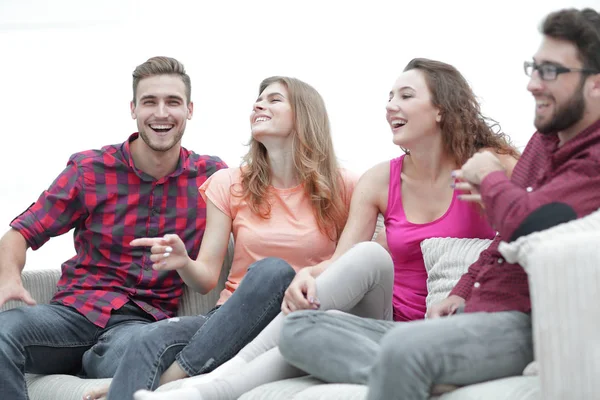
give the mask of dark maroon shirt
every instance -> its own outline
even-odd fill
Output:
[[[131,300],[157,320],[174,316],[183,290],[183,283],[177,271],[156,271],[151,268],[150,252],[148,248],[130,247],[129,242],[135,238],[163,236],[168,233],[177,233],[185,244],[190,257],[197,258],[205,227],[206,204],[197,190],[216,170],[228,167],[217,157],[198,155],[181,147],[179,162],[174,172],[158,180],[135,168],[131,155],[130,144],[139,137],[136,132],[125,143],[77,153],[71,157],[65,169],[35,203],[11,222],[11,226],[22,234],[31,248],[36,250],[52,237],[65,233],[74,228],[75,255],[62,264],[62,274],[52,301],[74,308],[97,326],[105,327],[113,310],[118,309]]]
[[[500,171],[489,174],[482,182],[480,188],[488,219],[498,234],[488,249],[481,253],[480,257],[461,278],[451,293],[466,299],[465,312],[491,312],[512,310],[526,312],[531,310],[527,274],[520,265],[505,262],[498,250],[499,242],[505,238],[510,238],[519,225],[534,211],[544,205],[556,202],[564,203],[573,208],[578,217],[582,217],[600,208],[600,119],[560,147],[558,135],[535,133],[515,167],[511,179]]]

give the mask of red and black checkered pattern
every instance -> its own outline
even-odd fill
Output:
[[[158,320],[175,315],[184,284],[176,271],[156,272],[151,267],[149,248],[131,247],[128,243],[135,238],[162,236],[169,233],[176,233],[182,238],[191,257],[197,257],[205,227],[206,204],[197,190],[215,171],[228,166],[218,158],[199,155],[182,148],[178,165],[173,174],[157,180],[134,167],[129,144],[139,137],[136,132],[123,144],[106,146],[99,150],[84,151],[71,156],[67,166],[50,187],[26,211],[11,222],[11,226],[22,234],[33,249],[37,249],[52,237],[65,233],[74,228],[74,242],[76,254],[62,265],[62,275],[53,301],[75,308],[97,326],[105,327],[113,309],[118,309],[130,300]]]
[[[511,310],[529,312],[531,308],[527,275],[520,265],[506,263],[498,251],[498,245],[502,238],[510,238],[523,221],[533,212],[542,206],[556,202],[568,205],[575,211],[578,217],[582,217],[600,208],[600,119],[560,147],[557,135],[534,134],[517,164],[510,180],[501,172],[492,173],[485,178],[480,187],[489,220],[499,233],[488,249],[481,254],[479,260],[472,265],[455,287],[451,293],[467,299],[465,312],[485,311],[490,312]],[[573,266],[565,265],[567,269]]]

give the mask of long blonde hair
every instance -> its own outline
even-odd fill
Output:
[[[294,117],[294,123],[292,147],[293,159],[298,179],[303,183],[305,194],[309,196],[319,229],[334,241],[338,240],[348,216],[346,192],[335,154],[331,136],[329,119],[323,99],[313,87],[295,78],[275,76],[262,81],[259,88],[259,96],[270,84],[279,83],[286,87]],[[271,206],[268,200],[269,196],[268,189],[271,183],[271,172],[265,146],[251,137],[248,153],[243,157],[240,194],[246,201],[252,211],[264,218],[269,218]]]

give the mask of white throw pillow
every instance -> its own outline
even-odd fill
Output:
[[[428,295],[426,299],[426,305],[428,310],[433,304],[435,304],[446,298],[454,287],[462,275],[467,272],[469,266],[477,260],[480,253],[484,250],[491,244],[492,240],[484,239],[435,238],[430,238],[421,242],[421,247],[428,276],[427,283]]]
[[[531,257],[536,257],[536,252],[534,250],[540,243],[547,242],[564,237],[571,237],[584,232],[600,232],[600,209],[582,218],[560,224],[554,227],[538,232],[533,233],[519,238],[515,241],[508,243],[503,241],[499,245],[499,250],[507,261],[513,263],[517,263],[523,267],[526,272],[530,269],[531,261]],[[534,361],[525,368],[523,375],[538,375],[540,367],[538,361]],[[553,278],[549,276],[540,284],[547,286],[546,280],[551,279],[562,279],[559,277]],[[538,333],[536,341],[542,339]],[[536,302],[532,300],[532,306]],[[558,299],[558,301],[564,302],[564,300]]]

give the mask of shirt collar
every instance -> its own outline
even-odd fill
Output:
[[[600,139],[600,119],[595,122],[583,130],[574,137],[569,140],[562,146],[558,146],[559,142],[558,135],[550,135],[549,138],[553,138],[554,143],[551,152],[554,165],[560,165],[575,157],[575,156],[583,151],[586,151],[593,142],[597,144]]]
[[[134,132],[122,145],[122,153],[129,167],[144,181],[154,181],[157,183],[161,183],[173,177],[176,177],[180,175],[189,168],[190,160],[188,150],[182,147],[180,149],[180,154],[176,169],[170,174],[158,180],[135,167],[131,151],[131,143],[139,138],[139,132]]]

